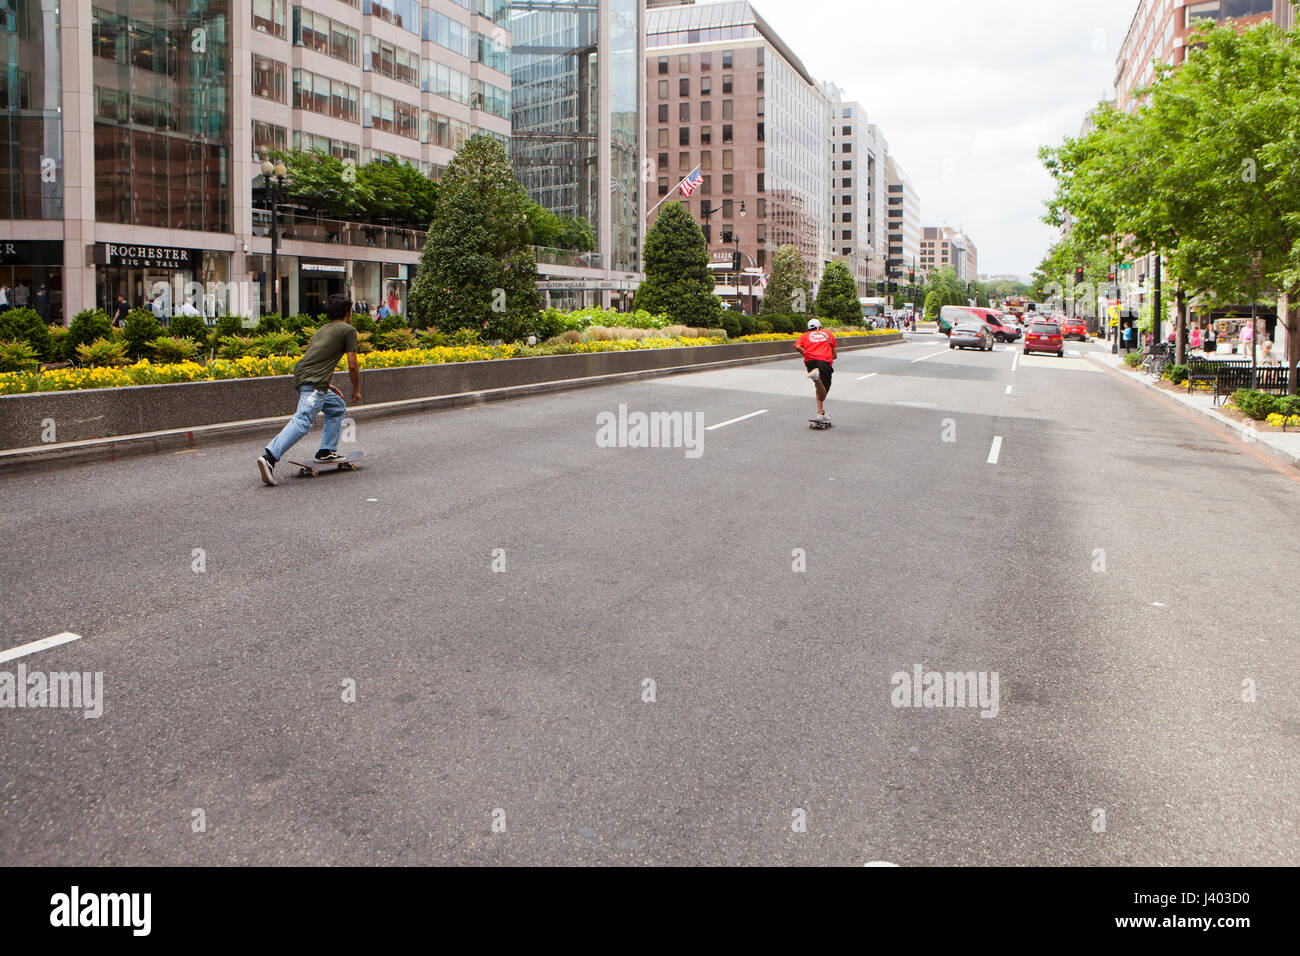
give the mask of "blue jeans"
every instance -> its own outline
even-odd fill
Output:
[[[320,391],[311,385],[303,385],[298,389],[299,401],[295,415],[267,447],[277,461],[309,431],[318,413],[324,411],[324,423],[320,451],[336,451],[347,406],[341,397],[329,391]]]

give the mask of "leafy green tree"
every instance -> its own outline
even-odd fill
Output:
[[[374,204],[374,196],[362,182],[357,168],[324,151],[314,150],[273,151],[272,159],[283,161],[288,169],[285,184],[285,197],[287,201],[302,205],[332,218],[351,218],[360,216]]]
[[[402,225],[417,225],[421,228],[427,228],[432,219],[438,192],[438,184],[410,163],[373,161],[356,169],[356,182],[360,196],[369,197],[368,206],[363,211],[370,221],[391,222]]]
[[[811,290],[805,273],[803,257],[795,245],[787,244],[780,247],[773,258],[771,269],[762,304],[761,313],[784,314],[809,313],[812,302]]]
[[[134,360],[150,357],[153,353],[148,344],[163,333],[162,325],[148,307],[130,311],[123,323],[123,337],[126,343],[128,355]]]
[[[926,319],[932,321],[937,319],[943,304],[941,295],[937,289],[932,289],[926,293],[924,308],[924,314]]]
[[[443,176],[416,280],[408,298],[414,328],[433,327],[444,333],[467,328],[479,332],[484,339],[517,340],[537,320],[540,310],[536,265],[529,234],[526,194],[514,176],[504,146],[492,136],[477,133],[460,149]]]
[[[817,311],[820,316],[826,319],[850,324],[860,322],[862,317],[862,311],[857,292],[857,286],[846,264],[839,260],[833,260],[825,265],[817,296]]]
[[[644,256],[646,277],[637,290],[634,299],[634,308],[667,315],[676,323],[694,327],[719,328],[722,312],[721,300],[713,293],[714,283],[708,268],[708,255],[703,234],[690,212],[679,201],[664,204],[645,241]]]
[[[589,222],[581,218],[555,214],[538,204],[530,201],[527,214],[528,218],[531,240],[534,245],[581,251],[593,251],[597,245],[594,230]]]

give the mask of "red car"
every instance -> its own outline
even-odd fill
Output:
[[[1061,331],[1064,339],[1070,339],[1076,337],[1081,341],[1086,342],[1088,337],[1086,321],[1082,319],[1074,318],[1064,318],[1060,320]]]
[[[1063,338],[1060,325],[1040,321],[1032,323],[1026,333],[1022,352],[1027,355],[1034,351],[1053,352],[1059,357],[1064,357]]]

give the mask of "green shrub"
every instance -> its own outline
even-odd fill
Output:
[[[49,360],[53,358],[48,326],[36,311],[31,308],[8,309],[0,315],[0,339],[11,343],[24,342],[30,345],[38,357],[44,360]]]
[[[173,338],[190,340],[200,347],[206,347],[209,335],[207,325],[200,316],[188,315],[176,315],[172,320],[169,329],[169,336]]]
[[[756,334],[772,334],[774,330],[772,322],[765,320],[758,320],[757,325]]]
[[[63,344],[63,358],[70,360],[76,360],[78,346],[91,344],[100,339],[110,339],[114,333],[110,317],[99,309],[81,311],[74,317],[69,328],[69,333]]]
[[[738,337],[741,333],[740,328],[740,322],[736,314],[728,310],[724,310],[721,315],[720,324],[730,338]]]
[[[162,326],[150,308],[133,309],[124,321],[122,329],[128,355],[133,359],[137,360],[148,356],[150,342],[162,334]]]
[[[219,359],[236,359],[251,355],[256,344],[256,340],[252,336],[230,335],[224,335],[219,338],[216,352]]]
[[[376,351],[376,347],[372,339],[372,332],[357,331],[357,354],[363,354]]]
[[[1300,416],[1300,395],[1291,395],[1278,398],[1276,399],[1278,413],[1288,417],[1295,416]]]
[[[403,327],[381,332],[375,336],[375,343],[377,348],[388,351],[398,351],[418,348],[419,342],[416,333],[408,328]]]
[[[0,340],[0,372],[24,372],[36,370],[40,365],[38,353],[27,341],[8,341]]]
[[[1186,383],[1188,378],[1188,369],[1187,365],[1174,365],[1166,365],[1162,373],[1162,377],[1177,385]]]
[[[261,336],[269,335],[283,331],[283,327],[278,314],[273,313],[269,313],[262,316],[253,332],[254,335]]]
[[[377,330],[378,326],[374,319],[365,314],[358,314],[353,317],[352,324],[358,333],[373,333]]]
[[[260,357],[267,357],[277,355],[299,355],[301,351],[294,333],[285,331],[278,331],[252,337],[252,343],[248,354]]]
[[[442,347],[449,344],[448,338],[445,334],[435,329],[431,328],[418,332],[417,337],[421,348],[427,348]]]
[[[65,358],[65,350],[70,331],[67,327],[60,325],[48,325],[47,330],[50,341],[50,358],[55,360]]]
[[[173,336],[158,336],[148,344],[153,353],[153,361],[162,364],[179,363],[193,358],[198,353],[200,344],[192,339]]]
[[[236,315],[227,315],[217,318],[212,334],[212,341],[218,341],[224,337],[250,334],[249,328],[244,327],[244,317]]]
[[[758,322],[753,316],[744,314],[738,314],[737,317],[740,329],[740,335],[749,335],[756,334],[758,330]]]
[[[454,330],[450,337],[450,344],[453,346],[468,346],[480,344],[479,334],[477,330],[466,328]]]
[[[404,321],[398,316],[390,314],[380,321],[377,328],[380,333],[387,333],[406,328]]]
[[[1268,415],[1278,411],[1278,402],[1275,397],[1256,390],[1242,389],[1235,392],[1232,397],[1233,403],[1247,416],[1257,421],[1266,419]]]
[[[699,334],[695,337],[708,338],[720,338],[725,339],[731,337],[728,327],[717,329],[704,329],[696,330]]]
[[[291,315],[286,316],[280,326],[280,331],[288,331],[296,334],[306,327],[317,327],[318,324],[314,317],[306,313],[296,313]]]
[[[300,346],[305,347],[319,327],[312,325],[301,327],[297,332],[295,337]]]
[[[101,338],[89,344],[81,344],[76,347],[77,360],[83,365],[98,366],[122,366],[130,363],[127,357],[127,346],[125,342],[117,341]]]
[[[1125,365],[1131,368],[1138,368],[1144,360],[1143,356],[1139,353],[1130,353],[1125,356],[1123,360]]]

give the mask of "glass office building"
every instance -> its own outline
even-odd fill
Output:
[[[585,258],[588,273],[625,276],[639,272],[643,199],[640,186],[642,75],[644,0],[558,0],[544,4],[520,1],[511,9],[511,155],[515,171],[531,199],[555,213],[583,218],[593,225],[598,249]],[[609,285],[596,284],[576,292],[612,291]]]

